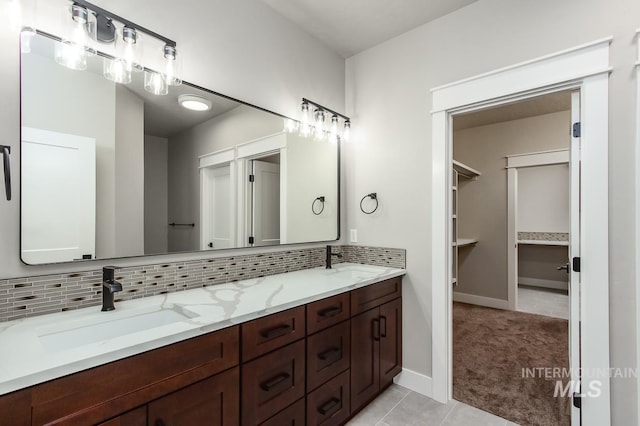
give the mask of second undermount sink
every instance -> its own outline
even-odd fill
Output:
[[[44,348],[50,352],[55,352],[75,348],[129,334],[184,321],[189,318],[173,310],[157,310],[159,311],[148,312],[117,319],[110,319],[105,314],[105,321],[85,326],[77,326],[59,331],[40,334],[39,339]]]

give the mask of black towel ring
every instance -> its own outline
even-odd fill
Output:
[[[312,211],[314,215],[319,215],[324,211],[325,205],[325,197],[323,196],[318,196],[312,203]],[[321,207],[319,211],[316,211],[316,210],[315,206],[318,201],[321,203]]]
[[[367,194],[363,197],[362,198],[360,202],[360,208],[363,213],[368,215],[374,213],[378,208],[379,204],[377,196],[377,193],[369,193],[371,194]],[[375,207],[370,211],[365,211],[363,207],[363,204],[364,200],[368,197],[375,201]]]

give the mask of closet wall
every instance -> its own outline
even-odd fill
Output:
[[[453,158],[481,172],[481,176],[476,180],[459,181],[458,198],[458,234],[479,239],[478,245],[459,251],[458,266],[458,284],[454,292],[507,301],[508,297],[507,229],[507,183],[506,156],[518,154],[569,148],[570,110],[521,119],[457,130],[454,119]],[[537,267],[539,250],[527,250],[521,253],[521,261],[527,272]],[[566,253],[563,259],[560,250],[549,250],[544,258],[544,263],[566,263]],[[554,273],[548,279],[552,280],[559,279]]]

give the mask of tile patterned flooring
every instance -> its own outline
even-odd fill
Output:
[[[516,424],[491,414],[454,400],[446,404],[441,404],[429,398],[400,386],[394,384],[385,391],[347,424],[349,426],[416,426],[420,425],[437,426],[515,426]]]
[[[566,291],[556,290],[537,287],[518,286],[518,311],[543,315],[553,317],[567,319],[569,318],[569,298]]]

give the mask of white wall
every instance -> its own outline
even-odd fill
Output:
[[[115,160],[115,202],[112,207],[115,211],[115,256],[136,256],[144,253],[144,118],[144,104],[143,100],[121,85],[116,85]]]
[[[559,232],[566,233],[570,231],[569,197],[570,181],[568,164],[558,164],[533,167],[519,168],[518,173],[517,228],[518,232]]]
[[[633,37],[639,24],[640,3],[635,0],[568,0],[559,2],[551,0],[481,0],[469,6],[366,51],[347,60],[347,114],[353,116],[354,140],[346,149],[347,211],[348,228],[357,228],[360,244],[407,248],[408,274],[404,283],[405,367],[431,376],[431,287],[445,283],[431,283],[430,202],[431,174],[431,88],[572,47],[607,36],[614,36],[610,58],[613,69],[610,80],[610,229],[611,364],[617,367],[635,367],[635,316],[635,273],[633,236],[635,227],[634,218],[634,136],[635,113],[633,67],[635,56]],[[628,424],[637,422],[636,381],[629,379],[615,379],[612,383],[612,414],[614,424]],[[378,191],[382,210],[378,216],[365,216],[358,211],[357,202],[363,194]]]
[[[340,110],[344,104],[344,60],[298,27],[280,16],[262,2],[250,0],[210,1],[198,0],[184,6],[168,0],[142,0],[134,2],[123,0],[96,0],[96,4],[177,41],[180,52],[184,55],[183,76],[185,80],[289,116],[297,116],[301,97],[307,97],[327,106]],[[11,202],[0,201],[0,278],[94,269],[112,262],[122,266],[165,261],[214,257],[209,253],[139,258],[75,265],[54,265],[35,267],[23,265],[19,258],[19,140],[20,118],[19,39],[17,34],[11,33],[8,25],[1,25],[0,30],[0,54],[3,60],[0,70],[0,96],[3,100],[0,125],[3,130],[2,141],[12,147],[12,177],[14,197]],[[40,16],[36,24],[45,31],[59,21],[59,0],[38,3]],[[3,19],[7,17],[5,2],[0,5]],[[246,250],[253,253],[260,250]]]
[[[160,253],[167,253],[168,247],[168,139],[149,135],[145,135],[144,140],[145,144],[144,151],[144,250],[145,254]]]

